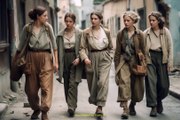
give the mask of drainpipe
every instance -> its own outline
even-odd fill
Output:
[[[147,13],[146,0],[143,0],[144,8],[144,12],[145,10],[144,15],[146,20],[144,21],[147,28],[147,18],[146,17]]]
[[[10,48],[9,52],[10,50],[10,56],[9,54],[10,61],[9,59],[10,66],[10,70],[11,68],[11,64],[12,56],[14,55],[15,49],[15,35],[14,20],[14,11],[13,0],[8,0],[8,18],[9,32],[9,36]],[[10,87],[12,91],[17,92],[18,84],[17,82],[14,82],[10,80]]]

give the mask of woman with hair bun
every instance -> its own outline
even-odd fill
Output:
[[[130,11],[128,11],[124,13],[123,18],[125,27],[120,31],[118,32],[116,40],[116,47],[114,59],[115,66],[116,72],[115,78],[116,83],[118,86],[118,97],[117,102],[120,102],[120,107],[124,108],[123,109],[123,112],[121,116],[122,119],[128,119],[128,114],[132,115],[136,115],[136,111],[135,108],[136,102],[140,102],[143,98],[144,94],[144,76],[136,75],[132,70],[133,66],[139,63],[138,53],[142,53],[140,57],[143,59],[145,58],[144,55],[145,51],[144,44],[144,39],[143,32],[135,27],[134,24],[138,22],[139,18],[139,17],[136,12]],[[128,109],[128,102],[131,98],[131,102]]]
[[[147,68],[148,68],[147,75],[145,82],[146,88],[146,97],[147,107],[151,107],[152,108],[150,114],[151,117],[156,117],[158,112],[160,115],[163,111],[163,109],[162,100],[168,95],[169,89],[169,79],[168,72],[172,70],[173,66],[173,47],[172,38],[169,30],[165,27],[164,26],[164,20],[161,14],[162,13],[156,12],[158,11],[153,11],[148,16],[150,24],[150,27],[148,28],[144,31],[145,37],[146,54]]]
[[[25,92],[27,96],[30,106],[34,112],[31,116],[31,119],[37,119],[41,111],[42,113],[42,120],[48,120],[48,116],[47,113],[49,110],[51,106],[52,101],[53,85],[53,75],[55,70],[57,72],[58,68],[57,51],[57,47],[55,38],[54,33],[52,27],[49,23],[47,23],[48,18],[48,14],[47,10],[43,7],[41,6],[37,6],[37,7],[33,9],[29,12],[29,17],[34,21],[30,23],[25,25],[21,34],[21,35],[18,47],[17,46],[18,51],[21,51],[28,35],[30,35],[28,46],[28,52],[26,56],[26,62],[25,70],[24,70],[26,78],[25,87]],[[39,90],[41,90],[40,98],[39,96]]]

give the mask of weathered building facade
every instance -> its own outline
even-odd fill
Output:
[[[136,12],[140,15],[141,19],[137,25],[138,26],[143,30],[145,29],[147,25],[146,23],[147,19],[146,18],[146,14],[147,12],[152,10],[153,6],[153,1],[155,0],[147,0],[149,1],[143,0],[134,0],[136,1],[130,0],[107,0],[107,1],[103,3],[103,8],[104,24],[111,29],[112,33],[112,36],[115,37],[118,31],[123,27],[124,27],[122,16],[123,15],[125,11],[132,10]],[[147,3],[148,5],[148,10],[146,7]]]
[[[82,0],[82,20],[81,21],[82,25],[82,29],[84,29],[88,27],[89,25],[90,27],[90,18],[89,17],[91,12],[94,10],[93,5],[93,0],[87,0],[89,1],[85,0]]]
[[[167,5],[168,8],[169,6],[169,12],[165,12],[168,13],[168,19],[169,17],[168,22],[169,28],[171,32],[173,38],[174,52],[174,63],[176,66],[180,66],[180,57],[177,56],[180,56],[180,46],[179,48],[180,44],[180,21],[179,23],[180,19],[180,9],[179,4],[180,6],[180,1],[178,0],[164,0]]]
[[[58,13],[58,26],[59,30],[57,31],[60,31],[65,28],[64,17],[66,13],[70,11],[70,0],[58,0],[58,4],[57,2],[59,9],[60,7],[60,11]]]

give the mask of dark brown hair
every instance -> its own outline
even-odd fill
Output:
[[[35,7],[35,8],[30,10],[28,14],[31,19],[33,20],[37,20],[37,16],[41,16],[45,11],[47,11],[45,7],[41,6],[39,6]]]
[[[91,19],[93,14],[94,15],[99,16],[97,17],[101,20],[103,20],[103,16],[102,16],[101,12],[97,11],[93,11],[90,15],[90,17]]]
[[[150,18],[150,16],[154,16],[158,21],[159,22],[158,25],[161,30],[164,26],[165,22],[161,13],[157,11],[155,11],[151,12],[148,16],[149,20]]]
[[[90,20],[92,17],[92,15],[96,15],[101,21],[101,24],[103,24],[103,17],[101,12],[99,11],[93,11],[90,15]]]
[[[64,21],[65,21],[67,17],[73,18],[72,19],[75,24],[76,20],[76,17],[74,13],[71,13],[69,12],[65,14]]]

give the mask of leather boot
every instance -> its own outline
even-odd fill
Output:
[[[123,108],[123,112],[121,116],[122,119],[128,119],[128,109],[129,108],[125,107]]]
[[[157,104],[157,113],[161,114],[163,112],[163,108],[162,101],[158,101]]]
[[[45,120],[49,120],[48,117],[47,112],[42,112],[42,118],[40,119]]]
[[[39,110],[35,110],[31,116],[31,119],[38,119],[40,117],[38,117],[41,111],[38,109]]]
[[[123,109],[123,112],[121,116],[122,119],[128,119],[128,116],[129,110],[127,106],[127,102],[128,103],[126,100],[125,102],[121,102],[120,105]]]
[[[156,117],[157,115],[157,111],[156,107],[152,107],[150,114],[151,117]]]
[[[73,109],[68,109],[69,118],[70,117],[74,117],[75,110]]]
[[[133,116],[137,115],[136,114],[135,107],[136,103],[131,101],[130,105],[129,106],[129,114]]]

